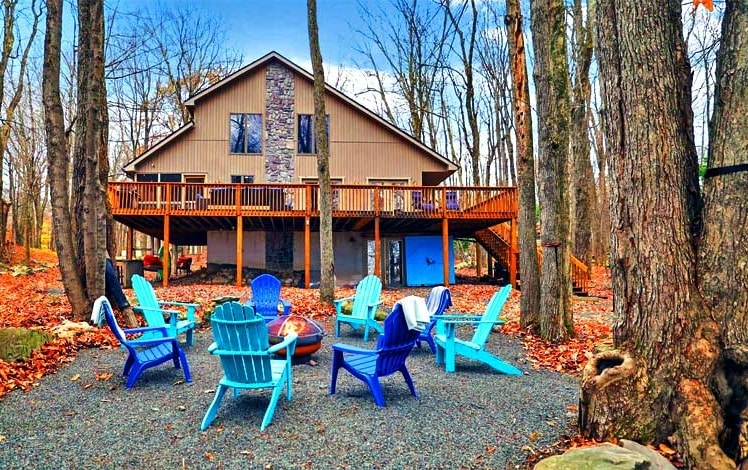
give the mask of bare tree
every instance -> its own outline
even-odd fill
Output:
[[[438,120],[433,118],[437,114],[439,93],[442,75],[439,70],[444,66],[448,28],[438,8],[433,8],[430,3],[416,0],[391,0],[388,11],[381,7],[373,11],[369,6],[359,6],[366,25],[359,51],[363,55],[376,86],[366,91],[375,93],[379,98],[384,117],[397,126],[404,120],[408,125],[404,126],[415,138],[435,148],[438,140]],[[401,102],[405,109],[401,114],[399,109]]]
[[[5,106],[4,112],[5,116],[0,125],[0,176],[4,173],[3,168],[4,156],[7,150],[11,129],[15,122],[15,113],[23,95],[24,80],[30,51],[37,33],[40,19],[43,12],[41,5],[37,4],[36,0],[32,0],[30,7],[32,20],[29,33],[24,44],[16,43],[15,31],[18,27],[17,22],[17,14],[18,0],[3,0],[2,6],[3,10],[3,39],[2,52],[0,56],[0,100],[4,103],[6,91],[6,78],[11,74],[7,73],[10,62],[20,54],[16,83],[10,94],[10,100]],[[7,211],[3,209],[0,213],[0,234],[4,239],[7,228]],[[4,178],[0,178],[0,200],[4,194]],[[0,249],[0,257],[7,255]]]
[[[565,9],[564,0],[532,0],[532,16],[533,40],[535,55],[535,80],[538,108],[538,134],[540,142],[538,172],[541,215],[541,242],[543,253],[541,273],[540,334],[543,339],[556,342],[564,340],[574,334],[571,305],[568,182],[569,110],[569,77],[567,55]]]
[[[318,145],[317,163],[320,198],[320,227],[319,231],[320,245],[320,267],[321,271],[320,294],[320,300],[324,303],[333,304],[335,283],[334,274],[334,261],[332,227],[332,196],[329,166],[329,146],[325,107],[325,85],[323,63],[319,42],[319,37],[317,21],[316,0],[307,0],[308,16],[308,28],[311,56],[314,78],[314,99],[316,134]]]
[[[520,322],[522,326],[537,329],[539,325],[540,287],[540,278],[536,239],[535,200],[535,173],[531,110],[523,31],[523,19],[519,0],[508,0],[505,21],[508,39],[511,67],[513,98],[512,100],[517,143],[519,187],[519,210],[518,223],[522,294],[520,302]]]

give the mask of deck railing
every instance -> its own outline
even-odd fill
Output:
[[[237,184],[215,183],[207,184],[173,183],[109,182],[108,195],[114,215],[168,215],[224,216],[228,215],[259,216],[295,216],[306,215],[315,216],[319,214],[319,187],[315,184]],[[365,217],[369,216],[431,218],[445,217],[462,218],[510,217],[517,212],[517,192],[515,187],[471,187],[355,185],[333,184],[331,202],[334,217]]]

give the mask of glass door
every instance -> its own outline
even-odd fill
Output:
[[[403,248],[403,239],[388,239],[384,244],[386,252],[384,258],[386,278],[386,285],[389,287],[403,287],[403,264],[402,260]]]

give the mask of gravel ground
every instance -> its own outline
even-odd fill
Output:
[[[328,395],[332,344],[337,341],[373,348],[377,337],[365,344],[359,334],[344,326],[343,338],[325,337],[322,349],[312,356],[317,365],[299,364],[293,367],[294,397],[290,403],[282,397],[270,426],[262,433],[259,427],[269,399],[269,391],[246,391],[237,399],[225,398],[213,424],[203,433],[198,428],[222,373],[218,360],[205,351],[212,340],[209,330],[196,333],[195,345],[186,349],[193,377],[192,385],[180,383],[183,375],[168,364],[145,371],[132,390],[125,389],[120,373],[127,353],[122,350],[82,350],[73,362],[53,375],[42,378],[38,386],[27,393],[13,392],[0,401],[0,469],[165,468],[349,469],[388,468],[446,469],[457,468],[524,468],[527,447],[544,448],[558,440],[574,419],[565,407],[577,404],[577,379],[552,372],[531,370],[519,341],[494,332],[487,348],[526,372],[521,376],[506,376],[478,363],[457,357],[457,373],[447,374],[435,364],[427,345],[411,354],[407,362],[421,399],[413,399],[400,375],[382,379],[387,406],[377,409],[365,385],[341,369],[336,396]],[[114,374],[110,380],[97,380],[93,374]],[[469,331],[460,331],[458,337],[469,337]]]

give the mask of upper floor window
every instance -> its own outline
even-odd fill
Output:
[[[314,115],[304,114],[300,114],[298,117],[298,125],[297,152],[300,154],[317,154],[318,150]],[[326,115],[325,124],[329,143],[329,115]]]
[[[231,182],[232,184],[241,183],[254,183],[254,175],[232,175],[230,176]]]
[[[262,154],[262,114],[236,114],[232,113],[230,116],[230,153],[237,154]]]

